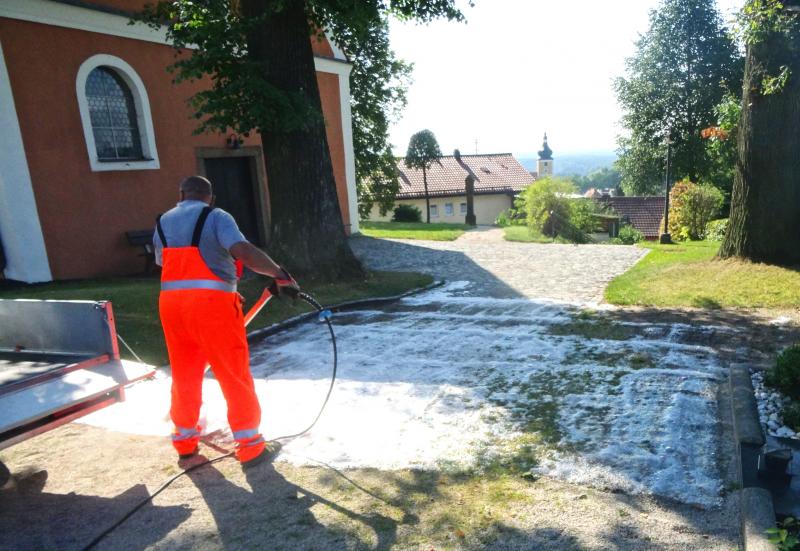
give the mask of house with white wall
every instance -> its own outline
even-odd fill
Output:
[[[535,179],[510,153],[460,155],[461,161],[468,166],[476,177],[474,188],[474,209],[477,223],[481,225],[493,224],[500,213],[512,207],[515,195]],[[453,156],[442,156],[426,172],[431,222],[464,223],[467,212],[465,181],[468,174]],[[426,208],[425,191],[422,169],[405,167],[404,158],[399,158],[397,164],[400,180],[400,188],[395,201],[395,205],[406,204],[416,206],[424,213]],[[390,221],[393,214],[390,210],[382,217],[378,206],[374,205],[369,216],[369,221]]]

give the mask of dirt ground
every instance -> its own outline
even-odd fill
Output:
[[[605,549],[636,550],[735,549],[738,545],[737,499],[728,499],[721,510],[704,511],[676,503],[604,492],[545,479],[534,480],[517,477],[453,477],[430,471],[333,470],[325,467],[293,467],[281,461],[244,473],[234,460],[228,459],[182,477],[99,544],[96,549],[270,549],[313,550],[336,549],[519,549],[574,550]],[[13,485],[0,493],[0,548],[21,550],[80,549],[178,470],[172,450],[166,439],[128,435],[72,424],[1,452],[0,458],[15,473]],[[203,446],[206,456],[215,458],[219,451]]]

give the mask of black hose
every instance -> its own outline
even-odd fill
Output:
[[[310,295],[301,291],[297,296],[316,309],[320,314],[320,321],[325,321],[331,337],[333,352],[333,366],[330,384],[326,395],[316,417],[308,427],[297,433],[275,438],[276,441],[285,440],[291,440],[299,437],[307,433],[313,428],[320,418],[329,400],[336,380],[338,364],[338,353],[335,334],[330,320],[331,316],[331,312],[325,309]]]
[[[335,334],[330,320],[331,312],[327,310],[309,294],[301,291],[296,295],[318,311],[320,320],[325,322],[330,333],[333,351],[333,366],[330,384],[322,405],[312,423],[302,431],[289,435],[276,437],[273,441],[290,440],[297,438],[309,432],[319,420],[329,400],[336,380],[338,365],[338,352]],[[143,499],[115,523],[100,534],[84,547],[82,551],[88,551],[97,545],[100,541],[117,528],[140,509],[163,491],[179,478],[201,467],[212,464],[233,456],[234,452],[228,453],[196,464],[180,472],[169,479],[150,495]]]
[[[111,526],[105,530],[84,547],[83,551],[89,550],[96,546],[100,541],[117,528],[140,509],[158,495],[180,477],[203,466],[217,462],[232,456],[235,452],[230,452],[226,454],[194,465],[180,472],[169,479],[161,485],[158,489],[138,503],[129,511]]]

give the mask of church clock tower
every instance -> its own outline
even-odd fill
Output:
[[[544,135],[543,148],[542,150],[538,152],[539,157],[537,164],[538,177],[541,178],[553,175],[553,162],[552,151],[548,145],[546,132]]]

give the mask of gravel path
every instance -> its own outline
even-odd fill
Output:
[[[469,294],[499,298],[529,297],[572,302],[602,302],[604,288],[612,278],[624,272],[644,256],[647,251],[628,246],[541,244],[508,242],[503,239],[502,228],[481,228],[467,232],[455,241],[396,240],[376,239],[358,236],[351,239],[351,245],[357,256],[371,269],[398,271],[419,271],[452,281],[466,280],[472,283]]]

